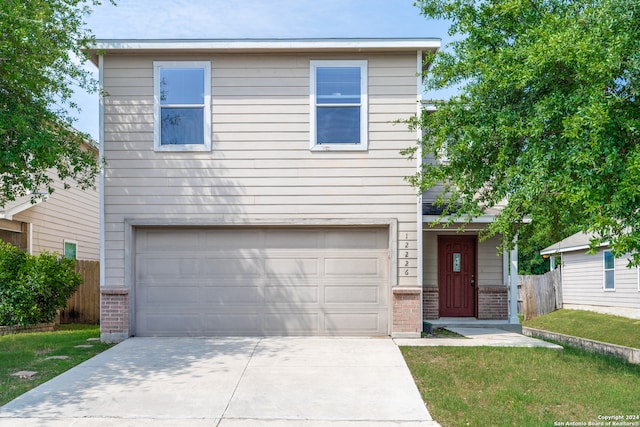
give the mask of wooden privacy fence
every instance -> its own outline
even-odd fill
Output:
[[[558,268],[542,275],[522,275],[518,276],[519,281],[518,286],[518,312],[524,314],[524,320],[528,320],[543,314],[549,313],[562,307],[562,294],[561,269]]]
[[[67,300],[67,307],[59,312],[59,323],[75,323],[98,324],[100,319],[100,265],[99,261],[82,260],[76,260],[76,271],[83,277],[83,282],[75,293]]]

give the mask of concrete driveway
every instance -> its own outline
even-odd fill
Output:
[[[217,426],[221,427],[288,426],[318,427],[377,426],[428,427],[438,426],[428,412],[398,348],[391,339],[323,338],[132,338],[38,387],[0,408],[0,425],[22,426]]]

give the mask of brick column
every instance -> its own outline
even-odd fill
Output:
[[[495,286],[493,287],[480,287],[478,290],[478,320],[506,320],[508,317],[508,289],[503,286]]]
[[[123,341],[129,337],[129,289],[117,289],[101,288],[101,311],[100,319],[101,341],[110,343]]]
[[[413,287],[393,287],[393,312],[392,337],[415,338],[420,338],[422,330],[421,295],[421,288]]]

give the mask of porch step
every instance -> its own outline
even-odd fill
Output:
[[[433,328],[445,328],[449,327],[460,328],[494,328],[517,333],[522,335],[522,325],[509,323],[507,320],[479,320],[475,318],[442,318],[423,321],[423,331],[426,332]]]

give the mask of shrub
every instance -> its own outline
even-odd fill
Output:
[[[57,310],[65,307],[67,299],[73,294],[82,281],[81,276],[75,272],[75,260],[64,258],[56,253],[44,252],[37,256],[32,256],[23,252],[4,242],[0,242],[0,325],[26,325],[54,321]]]

